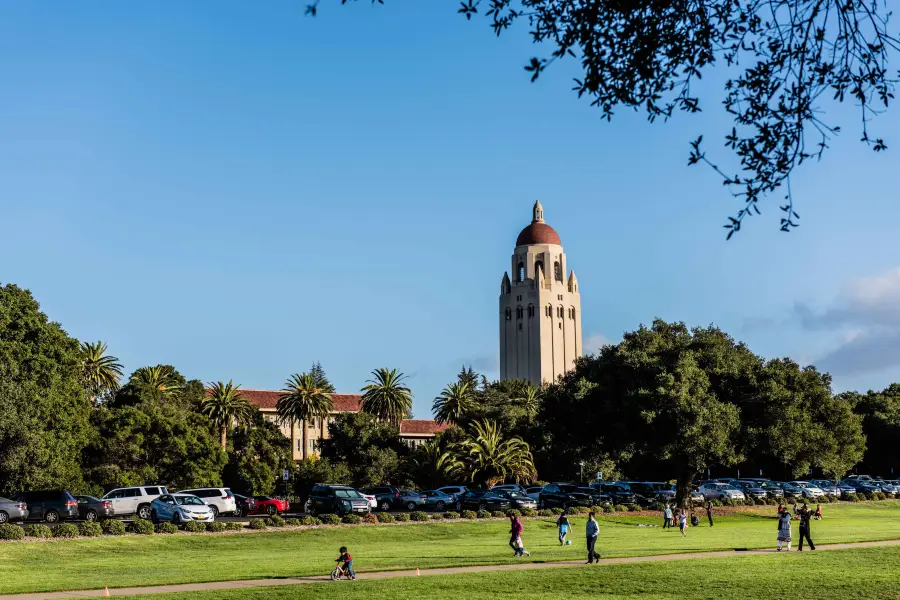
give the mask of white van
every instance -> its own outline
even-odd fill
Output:
[[[142,519],[149,520],[151,515],[150,503],[160,496],[169,493],[165,486],[138,486],[134,487],[119,488],[112,490],[102,497],[102,500],[109,501],[116,516],[135,515]]]

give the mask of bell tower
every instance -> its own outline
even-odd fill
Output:
[[[542,206],[538,200],[533,207],[532,222],[519,233],[511,260],[512,279],[507,271],[502,278],[499,303],[500,339],[500,379],[525,379],[536,385],[554,382],[560,376],[574,367],[575,359],[582,355],[582,340],[580,296],[574,270],[566,276],[566,258],[558,233],[544,221]]]

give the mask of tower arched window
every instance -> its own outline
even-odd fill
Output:
[[[520,305],[516,310],[516,318],[518,319],[522,319],[524,315],[524,310]]]
[[[511,320],[511,314],[512,316],[511,309],[506,307],[505,314],[506,321]]]
[[[538,275],[538,271],[543,272],[544,269],[543,262],[539,260],[535,262],[535,276],[537,279]]]
[[[535,308],[533,305],[529,305],[528,308],[528,317],[532,319],[535,315]]]
[[[524,263],[520,262],[517,267],[518,281],[521,282],[525,281],[525,267]]]
[[[561,266],[559,261],[555,261],[554,264],[554,276],[557,281],[562,281],[562,271]]]

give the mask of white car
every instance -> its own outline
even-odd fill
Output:
[[[707,483],[700,486],[699,491],[705,499],[709,500],[713,499],[726,500],[745,500],[745,494],[740,490],[730,484],[724,483]]]
[[[177,493],[160,496],[152,504],[152,520],[156,522],[169,521],[177,526],[189,521],[213,522],[215,518],[213,508],[205,503],[198,497],[188,494]]]
[[[802,496],[805,498],[817,498],[824,497],[826,494],[822,489],[806,481],[791,481],[790,484],[803,489]]]
[[[363,494],[360,492],[365,499],[369,501],[370,507],[373,511],[378,508],[378,501],[375,495]]]
[[[161,496],[169,493],[165,486],[137,486],[113,489],[100,499],[110,502],[114,515],[118,516],[137,515],[140,519],[148,520],[151,516],[151,502]]]
[[[237,511],[236,501],[233,494],[229,488],[199,488],[179,491],[177,494],[185,494],[199,497],[202,501],[212,509],[213,515],[217,517],[220,514],[230,514]]]

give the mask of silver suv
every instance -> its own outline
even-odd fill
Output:
[[[169,494],[167,488],[163,486],[137,486],[133,487],[119,488],[112,490],[102,497],[102,500],[109,501],[113,509],[113,514],[117,516],[130,515],[136,515],[142,519],[149,520],[151,516],[151,510],[150,503],[161,495]]]

